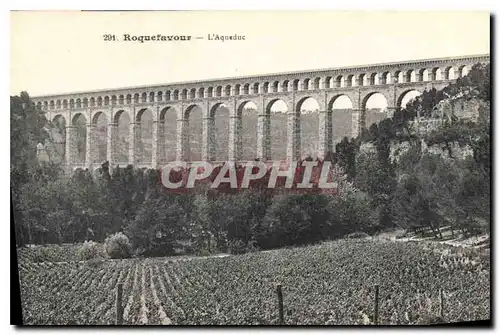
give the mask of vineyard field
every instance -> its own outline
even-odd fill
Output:
[[[276,290],[276,283],[282,284],[285,323],[293,325],[360,325],[373,323],[374,285],[379,284],[379,324],[426,324],[439,315],[439,289],[444,291],[444,313],[446,322],[468,321],[490,318],[490,251],[448,246],[429,242],[374,241],[360,239],[331,242],[313,246],[260,252],[236,256],[169,260],[164,258],[92,262],[35,263],[24,257],[19,264],[23,320],[25,325],[99,325],[114,324],[117,283],[123,283],[124,325],[274,325],[279,323]]]

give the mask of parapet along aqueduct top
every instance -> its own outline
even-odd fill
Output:
[[[92,168],[107,160],[111,166],[130,164],[142,167],[158,168],[172,160],[190,160],[190,111],[201,109],[202,117],[201,141],[200,160],[216,161],[216,150],[222,136],[227,137],[226,155],[219,160],[239,161],[242,156],[242,112],[247,102],[253,102],[257,109],[257,126],[252,135],[256,137],[255,155],[262,160],[270,159],[271,143],[275,134],[271,132],[271,106],[280,99],[286,106],[286,157],[289,161],[299,157],[301,143],[300,124],[302,103],[309,98],[314,98],[319,106],[316,151],[320,158],[333,149],[332,132],[332,114],[334,102],[341,96],[347,96],[352,103],[352,136],[356,137],[365,125],[365,109],[368,98],[378,92],[387,99],[387,117],[400,107],[405,94],[411,91],[422,91],[433,88],[440,89],[467,73],[474,64],[490,62],[490,54],[485,54],[346,67],[261,75],[171,83],[160,85],[122,88],[33,97],[36,106],[47,112],[48,119],[64,125],[66,131],[62,141],[65,148],[65,161],[68,168],[83,167]],[[145,162],[138,153],[140,138],[141,118],[146,111],[152,112],[151,159]],[[98,116],[106,119],[106,157],[98,157],[96,128]],[[84,117],[87,127],[85,138],[85,159],[77,162],[78,152],[76,119]],[[228,134],[215,134],[216,110],[222,105],[229,109]],[[118,122],[125,113],[130,121],[125,139],[119,140],[118,131]],[[128,138],[128,151],[125,159],[116,157],[116,147]],[[165,136],[175,136],[173,142],[166,148]],[[175,150],[168,158],[167,150]]]

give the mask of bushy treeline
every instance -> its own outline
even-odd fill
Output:
[[[355,232],[374,234],[382,230],[396,227],[412,230],[430,229],[439,238],[442,226],[451,226],[453,231],[461,231],[465,236],[488,230],[490,217],[490,176],[489,65],[476,65],[468,75],[441,91],[428,91],[391,117],[371,126],[356,139],[344,139],[328,158],[334,165],[333,171],[339,184],[336,192],[316,192],[298,193],[282,189],[270,191],[262,186],[230,193],[223,190],[210,190],[202,184],[195,187],[194,192],[168,193],[160,181],[160,171],[136,169],[132,167],[109,169],[105,163],[100,173],[93,175],[87,171],[78,171],[68,178],[62,178],[53,165],[32,164],[32,155],[20,156],[11,164],[13,199],[16,217],[16,240],[18,244],[72,243],[91,240],[102,242],[111,234],[122,232],[128,237],[137,255],[148,256],[170,255],[180,251],[189,253],[240,252],[305,244],[342,237]],[[450,119],[445,125],[424,135],[417,135],[409,124],[416,116],[431,117],[440,101],[457,97],[478,101],[482,107],[477,122]],[[35,126],[18,123],[19,134],[29,134],[29,140],[14,146],[24,148],[42,138],[43,133]],[[20,101],[30,102],[27,95],[11,98],[12,116],[38,112],[20,107]],[[473,155],[463,158],[454,156],[449,149],[452,142],[472,149]],[[395,159],[390,149],[399,143],[406,143],[409,149]],[[443,154],[433,154],[422,150],[423,143],[443,147]],[[361,150],[365,144],[371,144],[373,150]],[[18,141],[18,134],[11,139]]]
[[[333,169],[339,176],[339,186],[337,192],[316,193],[313,189],[303,193],[263,187],[255,187],[228,193],[226,189],[217,190],[211,189],[205,184],[196,185],[190,192],[178,193],[168,191],[160,182],[160,171],[136,169],[131,166],[125,168],[115,168],[110,175],[105,167],[104,172],[93,175],[88,171],[79,170],[69,178],[59,178],[44,174],[44,168],[40,168],[32,182],[24,184],[21,188],[18,207],[21,215],[18,227],[18,242],[31,244],[80,242],[90,240],[101,242],[110,234],[123,232],[129,237],[137,254],[148,256],[173,253],[178,249],[195,252],[238,251],[247,248],[272,248],[297,244],[311,243],[330,238],[339,237],[362,227],[376,226],[376,221],[361,214],[369,209],[366,197],[343,178],[339,171]]]

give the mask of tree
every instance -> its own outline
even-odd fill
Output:
[[[355,163],[357,151],[359,150],[359,146],[358,142],[354,139],[349,140],[347,137],[344,137],[341,142],[336,145],[336,162],[346,173],[349,180],[353,180],[356,174],[356,163]]]
[[[26,238],[22,231],[30,231],[24,221],[22,213],[19,209],[20,197],[20,190],[23,185],[29,181],[32,170],[37,167],[36,149],[37,143],[44,143],[49,136],[44,127],[47,122],[42,112],[38,110],[30,99],[27,92],[21,92],[20,96],[10,96],[11,123],[10,125],[11,133],[11,157],[10,161],[11,181],[11,193],[14,212],[16,235],[16,243],[23,244],[25,241],[33,239],[30,237]]]
[[[261,242],[263,248],[274,248],[292,245],[297,245],[314,243],[323,239],[329,235],[330,227],[328,206],[329,208],[329,197],[321,194],[303,194],[291,195],[286,193],[275,196],[273,202],[269,207],[263,221],[263,226],[267,233],[267,239]]]
[[[187,225],[186,215],[177,203],[172,201],[166,196],[155,198],[149,198],[143,202],[137,214],[126,230],[126,235],[130,237],[134,248],[139,255],[148,256],[164,256],[174,254],[175,248],[179,247],[178,242],[186,238],[184,229]]]

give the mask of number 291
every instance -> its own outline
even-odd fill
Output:
[[[104,41],[116,41],[116,36],[113,34],[104,34],[103,37]]]

